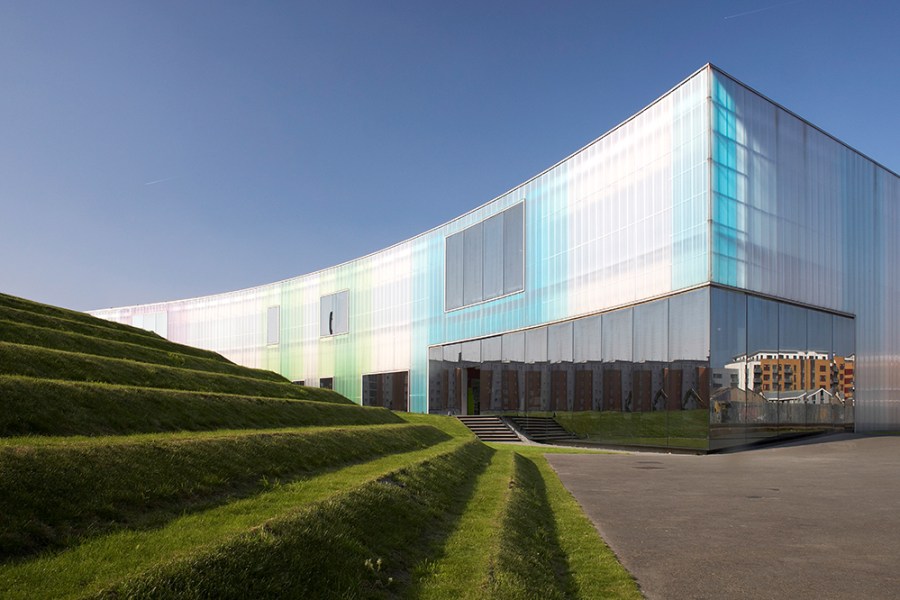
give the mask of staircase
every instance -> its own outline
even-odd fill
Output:
[[[526,436],[534,441],[544,443],[551,443],[559,441],[568,441],[577,439],[575,435],[565,429],[557,422],[553,418],[543,417],[524,417],[518,416],[509,418]]]
[[[481,441],[490,442],[520,442],[519,438],[513,430],[497,416],[485,415],[469,415],[456,417],[471,430]]]

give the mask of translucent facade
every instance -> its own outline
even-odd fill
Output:
[[[356,402],[421,412],[551,412],[590,440],[713,449],[789,432],[852,425],[864,429],[900,428],[900,322],[889,310],[892,287],[897,286],[898,243],[889,233],[898,223],[899,177],[707,64],[631,119],[536,177],[455,220],[385,250],[319,272],[247,290],[194,299],[97,311],[98,316],[155,329],[175,341],[215,350],[243,365],[271,369],[311,386],[327,383]]]

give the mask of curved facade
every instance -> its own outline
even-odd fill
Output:
[[[714,448],[801,429],[855,425],[864,430],[900,427],[900,323],[889,306],[900,263],[900,248],[891,233],[898,227],[899,177],[707,64],[635,116],[545,172],[455,220],[382,251],[322,271],[255,288],[193,299],[96,311],[97,316],[152,329],[175,341],[214,350],[241,364],[275,370],[295,381],[330,387],[358,402],[420,412],[555,412],[575,430],[602,441]]]

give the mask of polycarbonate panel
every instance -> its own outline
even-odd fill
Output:
[[[279,343],[280,335],[280,306],[273,306],[268,308],[267,313],[267,345],[274,345]]]
[[[427,233],[368,256],[307,275],[264,286],[212,296],[139,307],[111,309],[97,314],[128,323],[147,320],[142,314],[167,312],[168,325],[152,320],[172,340],[214,350],[241,364],[275,370],[292,379],[315,383],[329,378],[337,391],[361,402],[363,374],[409,372],[409,409],[420,412],[429,410],[429,381],[441,382],[445,375],[428,376],[428,347],[492,336],[603,311],[704,282],[708,269],[708,69],[703,68],[634,116],[563,161],[503,195]],[[471,267],[466,262],[465,231],[481,224],[482,260]],[[501,356],[524,361],[524,336],[501,340]],[[280,305],[279,344],[268,344],[267,309]],[[599,332],[582,339],[582,352],[596,356]],[[502,242],[502,295],[496,298],[499,286],[496,249]],[[350,290],[323,308],[322,299],[343,290]],[[480,280],[482,303],[466,305],[464,300],[477,298]],[[502,220],[502,237],[493,234]],[[474,202],[484,191],[473,190]]]
[[[97,312],[123,322],[146,324],[152,313],[167,314],[166,335],[176,341],[213,349],[243,364],[276,370],[292,379],[312,381],[333,376],[335,388],[359,402],[363,373],[409,371],[411,410],[428,410],[427,347],[530,328],[633,305],[711,280],[771,297],[857,317],[833,317],[834,344],[854,347],[839,354],[857,374],[858,423],[862,429],[900,428],[900,319],[893,305],[900,266],[900,184],[897,176],[715,70],[702,69],[647,108],[560,163],[492,201],[422,235],[382,251],[323,271],[265,286],[208,297]],[[487,245],[498,241],[484,232],[503,217],[503,292],[519,292],[491,301],[464,307],[465,248],[463,231],[482,223],[482,299],[497,289]],[[755,307],[747,310],[747,331],[755,350],[775,353],[792,338],[800,339],[798,321],[785,313],[766,323]],[[348,289],[347,335],[320,340],[320,298]],[[633,353],[658,355],[657,340],[648,337],[633,349],[636,320],[625,341],[603,329],[599,346],[630,361]],[[594,353],[595,336],[573,328],[573,359]],[[820,311],[806,309],[806,350],[819,352],[821,327],[812,324]],[[280,344],[268,346],[267,309],[281,305]],[[633,374],[622,368],[622,401],[633,383],[643,392],[645,368]],[[676,326],[674,305],[670,297],[667,353],[672,359]],[[697,333],[693,346],[702,353],[703,335],[682,327],[678,339]],[[501,356],[525,354],[523,333],[520,352],[502,341]],[[685,365],[684,378],[700,378],[698,367]],[[654,370],[650,388],[659,391],[661,378]],[[777,329],[781,316],[785,322],[799,332]]]

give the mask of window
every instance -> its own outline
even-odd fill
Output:
[[[514,206],[466,229],[447,237],[445,247],[445,310],[452,310],[524,290],[524,201]]]
[[[348,333],[349,329],[349,291],[346,290],[321,297],[320,304],[320,337],[328,337]]]
[[[408,371],[363,375],[362,390],[362,406],[378,406],[397,411],[408,411]]]

